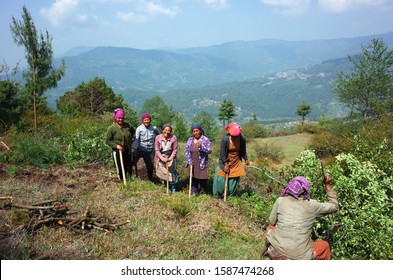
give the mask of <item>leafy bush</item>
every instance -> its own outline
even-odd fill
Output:
[[[9,156],[9,162],[16,164],[27,165],[34,165],[43,168],[47,168],[51,164],[56,163],[58,164],[63,163],[64,158],[60,147],[57,142],[52,139],[43,138],[39,135],[32,136],[28,134],[19,134],[18,137],[13,139],[14,141],[11,146],[11,150],[13,151]],[[21,137],[26,136],[23,138]]]
[[[353,141],[353,134],[349,132],[343,127],[335,126],[337,127],[329,126],[318,126],[315,131],[309,145],[310,149],[315,150],[316,154],[321,157],[328,157],[335,156],[343,152],[348,152],[352,150],[354,144]]]
[[[360,131],[358,136],[355,137],[355,142],[354,153],[359,159],[371,161],[375,164],[388,175],[393,176],[393,170],[392,160],[393,156],[393,119],[388,116],[377,119],[369,120]]]
[[[258,138],[263,138],[268,136],[271,132],[271,131],[264,127],[264,126],[252,123],[247,123],[243,128],[243,132],[245,136],[247,139]]]
[[[260,225],[262,230],[268,226],[269,216],[274,203],[278,195],[272,195],[267,198],[265,198],[255,193],[244,193],[239,197],[230,197],[229,202],[231,203],[238,209]]]
[[[259,165],[260,161],[263,161],[269,159],[276,163],[280,163],[284,157],[283,150],[284,149],[280,146],[270,142],[268,143],[264,143],[260,145],[259,144],[255,144],[255,148],[254,148],[256,152],[257,164]]]
[[[393,259],[393,249],[390,244],[393,244],[393,222],[391,218],[393,208],[392,197],[387,194],[393,190],[393,177],[388,177],[374,165],[369,162],[361,162],[352,155],[348,154],[342,154],[337,157],[337,161],[332,170],[332,176],[335,181],[334,187],[338,193],[340,210],[334,218],[335,222],[342,225],[342,231],[338,232],[334,232],[334,240],[338,241],[333,246],[332,251],[336,258],[341,259]]]
[[[330,233],[332,237],[332,258],[337,259],[393,259],[393,250],[390,244],[393,244],[393,222],[391,218],[393,207],[391,192],[393,187],[393,177],[389,177],[375,165],[369,162],[361,162],[350,154],[340,154],[332,165],[325,168],[325,173],[329,173],[333,181],[333,189],[338,193],[339,211],[332,215],[319,219],[315,227],[318,233]],[[314,152],[308,150],[302,153],[296,161],[294,168],[286,175],[304,175],[310,182],[311,188],[310,192],[313,199],[320,201],[326,200],[326,190],[322,187],[321,180],[322,175],[320,163]]]
[[[314,150],[318,156],[325,157],[334,157],[341,153],[351,153],[361,160],[366,161],[370,161],[377,165],[378,167],[389,175],[393,175],[393,168],[391,162],[393,155],[393,119],[389,116],[385,116],[377,119],[348,119],[320,122],[311,140],[309,147]]]
[[[65,161],[67,164],[84,163],[90,163],[105,162],[110,159],[110,151],[109,147],[105,143],[105,131],[95,126],[91,126],[89,127],[85,127],[81,129],[76,131],[75,133],[64,138],[63,141],[66,148],[65,157]]]

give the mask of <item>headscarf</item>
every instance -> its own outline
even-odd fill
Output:
[[[299,197],[303,196],[308,200],[310,200],[310,196],[309,191],[310,186],[309,183],[305,177],[301,176],[297,176],[290,181],[285,188],[282,193],[282,196],[287,196],[289,195],[297,199],[299,199]]]
[[[201,125],[200,124],[196,124],[191,127],[191,131],[195,130],[193,129],[198,129],[202,131],[203,131],[203,129]]]
[[[162,126],[162,130],[163,130],[167,127],[169,127],[171,130],[172,132],[172,125],[169,123],[167,123]]]
[[[114,120],[122,118],[124,119],[125,114],[123,110],[124,109],[118,108],[114,110],[114,114],[113,116]]]
[[[147,114],[143,114],[141,118],[142,123],[145,118],[149,118],[151,121],[151,115],[146,113]]]
[[[241,134],[242,130],[241,126],[238,124],[234,122],[231,123],[225,127],[225,130],[229,131],[229,134],[232,136],[239,136]]]

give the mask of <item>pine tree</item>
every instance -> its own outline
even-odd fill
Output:
[[[43,95],[46,90],[57,86],[57,83],[65,73],[65,64],[62,60],[62,65],[58,68],[56,68],[52,65],[53,53],[51,42],[52,42],[52,38],[46,30],[45,34],[40,33],[39,37],[36,28],[32,18],[25,5],[23,6],[22,21],[18,21],[13,17],[10,27],[14,42],[19,46],[23,46],[25,49],[25,57],[29,66],[29,68],[22,73],[27,82],[25,86],[28,93],[31,93],[33,98],[32,102],[34,113],[34,127],[37,131],[37,110],[38,98],[41,103],[46,103],[43,99]]]
[[[308,104],[304,102],[302,102],[302,103],[298,105],[296,113],[298,113],[296,114],[302,117],[302,121],[304,122],[305,118],[305,116],[311,113],[311,108],[310,104]]]
[[[237,115],[235,112],[235,107],[233,104],[232,100],[228,99],[224,99],[222,104],[220,106],[219,110],[218,119],[221,121],[223,121],[223,127],[225,127],[227,121],[228,124],[234,116],[235,117]]]

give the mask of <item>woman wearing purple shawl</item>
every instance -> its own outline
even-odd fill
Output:
[[[338,208],[337,193],[330,187],[330,177],[326,175],[323,181],[327,190],[328,201],[324,203],[311,199],[309,192],[310,187],[309,183],[305,177],[299,176],[291,180],[282,192],[282,196],[277,199],[274,205],[269,218],[270,222],[265,234],[266,251],[265,255],[273,259],[298,259],[302,260],[319,259],[330,259],[330,249],[329,244],[325,241],[321,240],[314,242],[312,239],[312,228],[316,218],[336,212]]]
[[[203,128],[199,125],[194,125],[191,129],[193,134],[188,140],[186,144],[185,152],[186,160],[186,167],[188,167],[188,171],[190,174],[190,168],[192,168],[192,194],[207,194],[208,169],[207,171],[208,163],[208,154],[212,153],[212,148],[209,139],[204,135]]]

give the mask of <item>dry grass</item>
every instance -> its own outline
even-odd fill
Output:
[[[129,223],[111,232],[87,229],[85,234],[78,234],[60,226],[44,226],[34,233],[17,230],[18,226],[26,221],[27,210],[18,210],[17,214],[12,210],[0,210],[0,253],[1,259],[74,259],[78,260],[95,259],[103,260],[130,259],[138,260],[147,259],[169,260],[180,259],[188,260],[201,259],[260,259],[260,250],[263,244],[260,227],[229,202],[225,202],[204,195],[188,199],[188,189],[170,196],[166,195],[165,188],[142,180],[135,179],[126,187],[116,181],[111,171],[99,166],[85,166],[71,169],[61,166],[45,170],[32,167],[21,168],[17,176],[13,178],[2,176],[0,196],[12,195],[14,204],[28,204],[49,199],[57,199],[69,205],[71,210],[82,212],[88,205],[94,217],[102,215],[116,222],[129,221]]]
[[[89,165],[72,168],[64,166],[52,166],[49,170],[32,167],[12,167],[0,164],[0,196],[12,196],[15,204],[29,204],[50,199],[56,199],[69,205],[70,209],[81,213],[88,206],[93,216],[104,216],[115,222],[129,221],[129,223],[111,232],[87,229],[85,234],[78,234],[59,226],[44,226],[34,233],[17,230],[20,225],[29,221],[29,213],[25,210],[0,210],[0,259],[39,259],[106,260],[131,259],[184,260],[237,259],[242,260],[261,259],[260,251],[264,244],[261,231],[267,219],[265,212],[269,214],[269,208],[257,217],[248,211],[255,211],[255,205],[240,198],[229,199],[226,203],[205,195],[188,198],[188,176],[185,167],[179,164],[178,169],[180,176],[179,186],[181,191],[168,197],[164,186],[155,185],[144,180],[132,179],[126,187],[115,178],[114,170],[97,165]],[[310,136],[306,134],[253,140],[271,143],[283,147],[285,157],[280,166],[291,164],[306,146]],[[262,182],[250,171],[250,175],[242,179],[242,186],[265,197],[270,196],[275,187],[270,182]],[[184,147],[179,145],[179,163],[184,162]],[[252,140],[249,144],[249,158],[253,160],[254,153]],[[213,155],[210,160],[210,174],[212,178],[215,164]]]
[[[301,134],[297,134],[284,136],[256,139],[254,143],[261,144],[267,144],[276,146],[282,149],[283,153],[283,159],[281,163],[275,165],[276,168],[281,168],[285,166],[291,165],[294,161],[300,154],[303,150],[307,149],[309,142],[311,138],[311,134],[303,133]],[[250,148],[253,149],[253,145],[251,142]]]

